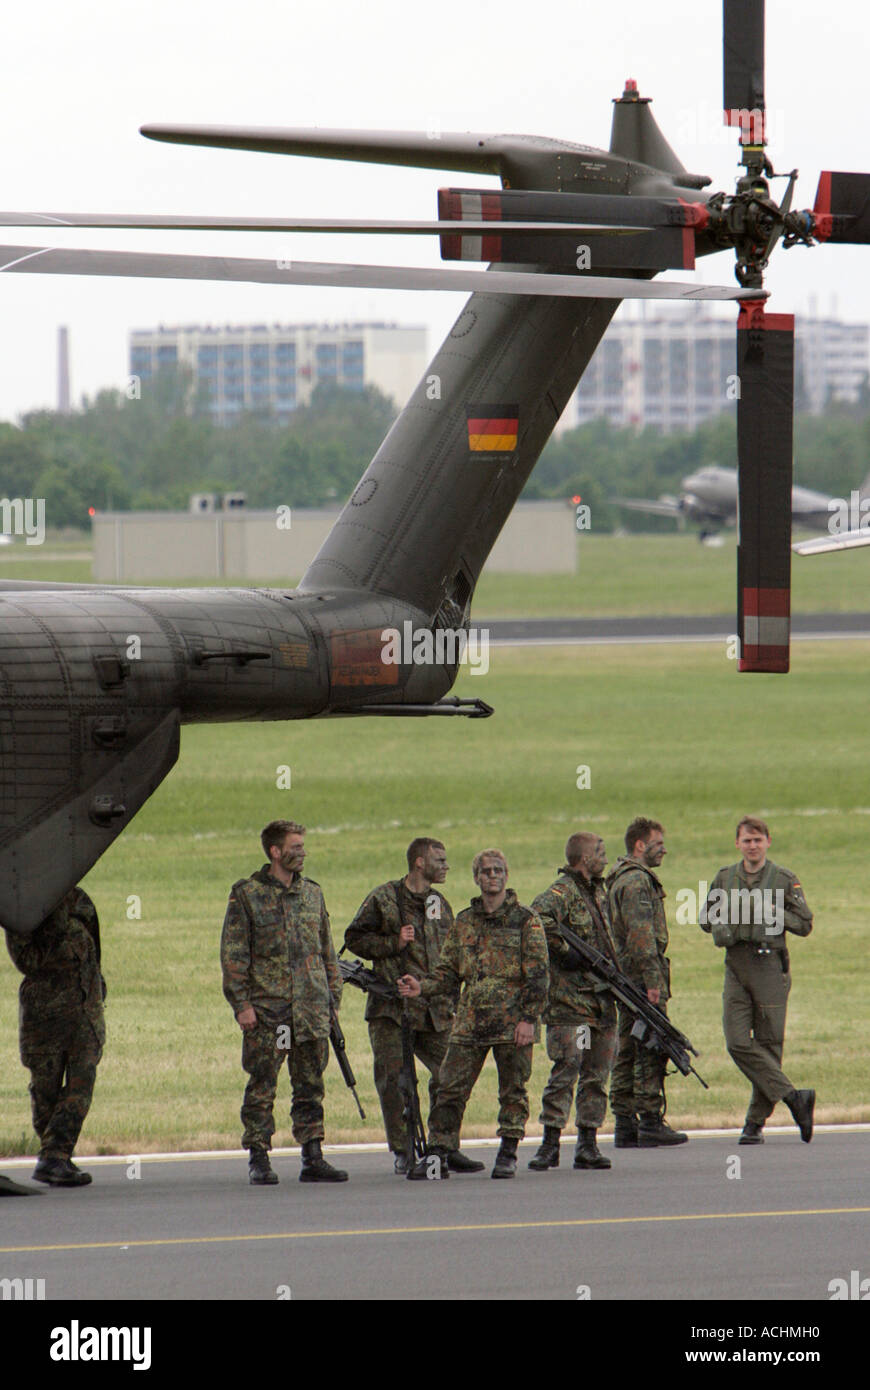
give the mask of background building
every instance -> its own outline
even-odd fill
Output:
[[[238,508],[192,512],[153,512],[97,513],[93,519],[93,580],[118,583],[183,581],[212,579],[285,583],[298,581],[327,537],[342,508],[333,508],[293,510],[289,518],[285,507],[269,511]],[[577,535],[575,508],[561,501],[521,501],[515,505],[486,563],[485,573],[576,573]]]
[[[131,331],[129,343],[130,374],[146,381],[161,367],[183,364],[193,369],[195,386],[204,390],[208,400],[207,410],[217,424],[230,424],[244,411],[268,410],[285,422],[296,408],[307,404],[316,385],[325,382],[356,390],[372,384],[403,407],[422,376],[428,361],[426,327],[380,323],[360,324],[245,325],[217,327],[193,325]]]
[[[602,416],[616,426],[650,427],[666,433],[693,430],[705,420],[733,406],[734,396],[728,394],[729,380],[736,371],[735,316],[714,316],[700,303],[688,309],[657,310],[655,317],[622,318],[611,324],[594,355],[563,419],[563,427],[571,428]],[[795,356],[796,408],[819,414],[830,399],[856,402],[870,369],[870,324],[847,324],[836,319],[797,315]]]

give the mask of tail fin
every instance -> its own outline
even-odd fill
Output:
[[[464,615],[485,560],[620,301],[614,300],[563,301],[542,297],[519,302],[499,295],[473,294],[411,399],[380,448],[300,585],[301,590],[359,589],[404,600],[434,617],[446,602]]]

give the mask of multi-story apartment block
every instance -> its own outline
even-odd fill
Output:
[[[297,407],[307,404],[315,387],[324,381],[359,391],[371,383],[403,407],[424,371],[427,361],[426,328],[379,323],[326,325],[172,326],[130,332],[130,374],[146,382],[163,365],[185,364],[192,369],[198,396],[207,398],[206,408],[218,424],[229,424],[245,411],[267,410],[285,422]]]

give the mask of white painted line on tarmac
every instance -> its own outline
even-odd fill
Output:
[[[143,1163],[200,1161],[207,1160],[237,1160],[246,1157],[247,1149],[230,1150],[146,1153],[130,1153],[126,1155],[74,1155],[79,1165],[94,1166],[126,1165],[135,1159]],[[365,1143],[323,1144],[324,1152],[340,1154],[388,1153],[387,1144],[382,1143]],[[814,1125],[814,1134],[870,1133],[870,1123]],[[686,1130],[691,1139],[731,1137],[739,1137],[743,1129],[734,1128]],[[462,1140],[462,1149],[482,1148],[495,1150],[500,1144],[499,1138],[471,1138]],[[0,1169],[29,1167],[35,1164],[37,1156],[0,1159]],[[765,1126],[765,1137],[770,1138],[779,1135],[795,1135],[795,1125]],[[271,1149],[274,1157],[293,1157],[302,1154],[298,1146]],[[543,1134],[528,1134],[521,1143],[526,1145],[542,1143]],[[598,1144],[613,1143],[613,1134],[598,1134]],[[574,1133],[566,1132],[563,1139],[567,1146],[575,1141]]]

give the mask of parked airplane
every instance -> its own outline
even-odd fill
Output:
[[[682,491],[678,497],[664,495],[655,501],[640,499],[615,499],[619,505],[631,510],[698,523],[702,540],[724,527],[732,527],[736,524],[738,499],[738,475],[736,470],[714,465],[707,465],[684,478],[681,483]],[[792,491],[792,524],[827,531],[840,500],[808,488],[793,486]],[[870,476],[862,486],[861,497],[870,490]]]

